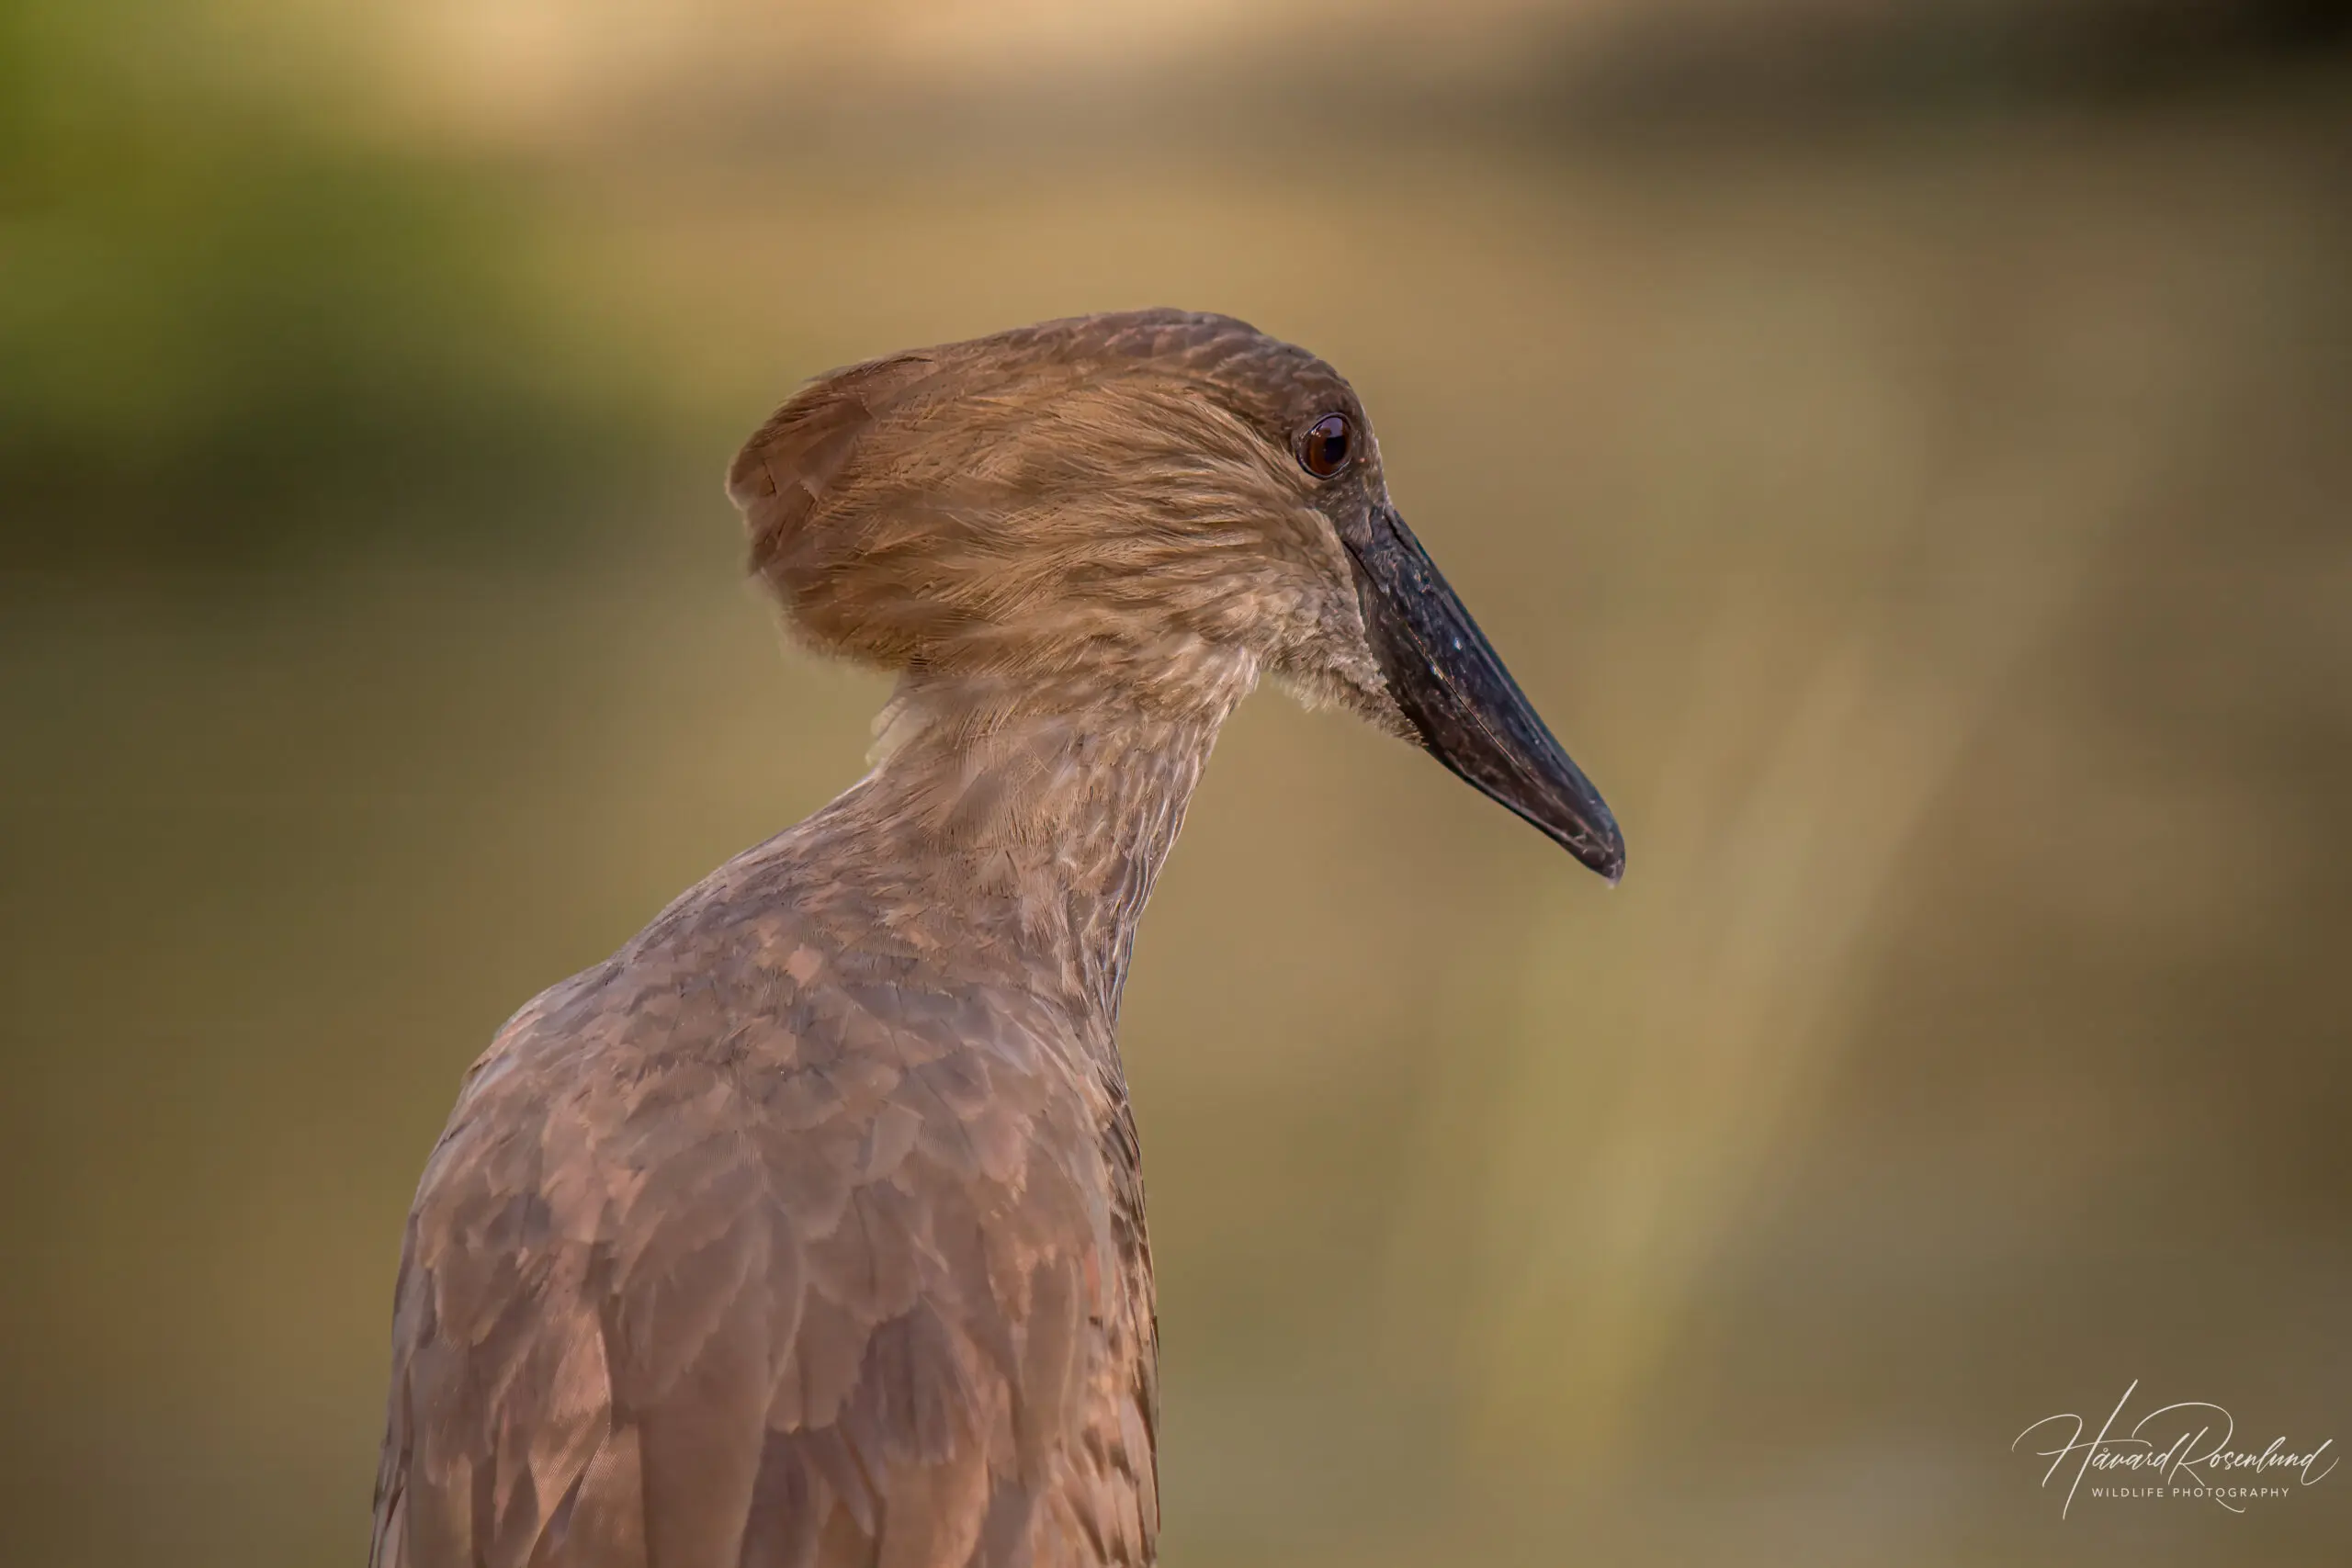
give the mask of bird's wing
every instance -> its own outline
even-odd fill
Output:
[[[393,1378],[376,1508],[375,1568],[807,1568],[1148,1562],[1156,1524],[1148,1270],[1123,1109],[1099,1119],[1054,1079],[1053,1060],[961,998],[886,986],[797,987],[792,960],[739,964],[731,979],[683,981],[657,965],[593,971],[526,1009],[476,1069],[426,1171],[408,1229],[396,1298]]]

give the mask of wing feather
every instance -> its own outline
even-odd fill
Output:
[[[894,985],[817,986],[808,940],[766,923],[759,951],[702,964],[723,979],[682,984],[657,946],[577,977],[524,1010],[477,1067],[421,1184],[396,1290],[393,1374],[370,1560],[381,1568],[977,1568],[1023,1562],[1148,1562],[1157,1505],[1151,1495],[1148,1259],[1114,1161],[1127,1155],[1103,1086],[1068,1080],[1068,1056],[970,999]]]

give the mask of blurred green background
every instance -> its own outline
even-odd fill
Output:
[[[1406,748],[1262,696],[1233,724],[1145,929],[1125,1014],[1162,1288],[1169,1564],[2342,1564],[2352,1551],[2352,1471],[2238,1517],[2204,1502],[2061,1503],[2010,1439],[2051,1412],[2212,1400],[2256,1439],[2352,1441],[2352,112],[2345,7],[2331,4],[1170,0],[1147,5],[447,0],[329,8],[283,0],[0,0],[0,1559],[31,1567],[356,1562],[364,1554],[401,1216],[464,1066],[521,1000],[614,948],[679,888],[854,778],[881,684],[786,652],[750,589],[718,478],[738,442],[802,376],[869,354],[1080,310],[1162,302],[1236,312],[1340,365],[1374,411],[1398,501],[1627,826],[1633,866],[1613,894]]]

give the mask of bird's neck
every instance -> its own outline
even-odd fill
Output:
[[[1171,849],[1221,724],[1255,682],[1257,668],[1246,656],[1202,653],[1185,666],[1182,680],[1158,682],[1147,694],[1121,683],[1077,679],[1045,684],[979,676],[909,676],[877,723],[873,772],[808,825],[819,840],[808,846],[842,875],[887,879],[876,904],[897,907],[900,933],[1019,968],[1027,981],[1108,1024],[1114,1024],[1135,931],[1159,869]]]

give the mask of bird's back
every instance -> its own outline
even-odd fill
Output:
[[[949,923],[868,879],[813,874],[805,840],[790,833],[720,869],[612,959],[544,993],[513,1020],[474,1069],[424,1174],[407,1231],[396,1302],[394,1371],[376,1509],[376,1568],[778,1568],[1148,1562],[1156,1532],[1154,1329],[1133,1130],[1104,1020],[1067,999],[1014,940]]]

